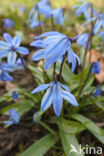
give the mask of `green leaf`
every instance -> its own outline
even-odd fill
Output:
[[[56,144],[59,138],[58,137],[51,134],[49,134],[45,136],[36,142],[23,152],[20,156],[44,156],[44,155],[50,148],[54,146],[54,144]]]
[[[32,65],[28,65],[28,68],[31,70],[36,82],[37,82],[37,84],[45,83],[44,82],[44,76],[42,68],[39,67],[39,68]]]
[[[83,154],[79,152],[79,148],[80,146],[77,139],[75,134],[83,130],[84,130],[82,125],[77,122],[73,122],[61,119],[62,120],[58,120],[60,121],[56,123],[58,123],[59,131],[62,143],[66,156],[83,156]],[[74,147],[76,151],[77,152],[71,152],[72,148],[73,147]]]
[[[18,103],[12,104],[5,107],[0,111],[0,113],[7,114],[8,114],[8,113],[11,108],[15,108],[17,112],[21,115],[22,115],[27,112],[32,108],[34,107],[34,104],[31,102],[33,101],[28,100]]]
[[[82,115],[78,114],[72,114],[71,117],[76,120],[81,122],[95,137],[102,143],[104,144],[104,130],[98,127],[94,122],[87,118]]]

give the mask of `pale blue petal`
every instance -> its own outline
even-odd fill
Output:
[[[58,60],[58,58],[64,54],[65,54],[66,50],[68,47],[69,42],[66,38],[66,40],[63,40],[61,44],[57,45],[53,50],[53,51],[52,53],[50,49],[50,52],[53,54],[48,56],[50,57],[46,58],[45,65],[45,70],[49,68],[52,64]]]
[[[6,125],[12,125],[13,123],[13,121],[4,121],[3,123]]]
[[[0,41],[0,48],[3,49],[9,49],[10,47],[6,42],[2,41]]]
[[[7,63],[2,63],[0,64],[3,69],[4,70],[8,71],[13,72],[13,67]]]
[[[5,81],[11,81],[9,82],[13,81],[12,75],[11,77],[7,72],[2,72],[0,75],[0,80]]]
[[[54,85],[53,88],[53,92],[52,99],[53,107],[55,114],[59,117],[62,109],[63,103],[63,99],[59,88],[58,85]]]
[[[98,19],[95,24],[93,31],[94,34],[96,34],[99,30],[102,25],[102,20]]]
[[[17,47],[19,46],[21,42],[21,38],[19,36],[15,36],[13,39],[13,44],[16,48]]]
[[[10,65],[14,65],[15,64],[17,55],[16,52],[10,52],[8,56],[8,62]]]
[[[43,40],[37,40],[33,41],[30,45],[35,47],[38,48],[45,48],[47,46],[44,46],[44,44]]]
[[[96,21],[96,17],[94,17],[89,19],[82,25],[84,26],[90,22],[94,21],[95,19]]]
[[[30,28],[34,28],[40,25],[43,26],[43,21],[32,21],[30,25]]]
[[[41,85],[34,89],[31,93],[32,94],[42,91],[46,89],[51,85],[49,84],[44,84],[42,85]]]
[[[0,58],[2,58],[8,55],[9,51],[10,50],[0,50]]]
[[[62,90],[61,89],[62,96],[65,100],[74,106],[78,106],[78,104],[74,96],[70,93],[66,91]]]
[[[68,86],[61,84],[62,89],[63,88],[68,92],[70,92],[70,90]]]
[[[18,112],[14,111],[16,110],[12,108],[12,110],[11,108],[9,112],[10,118],[10,120],[13,121],[13,124],[18,124],[20,120],[20,116],[19,116]]]
[[[41,110],[44,111],[48,109],[52,103],[52,87],[50,87],[45,94],[42,99],[41,104]]]
[[[39,50],[32,55],[32,60],[37,61],[38,61],[44,58],[45,51],[46,50],[42,49],[40,50]]]
[[[17,47],[16,50],[18,53],[25,55],[29,54],[29,50],[27,48],[21,47]]]
[[[54,35],[62,35],[62,34],[56,31],[52,31],[50,32],[46,32],[37,37],[34,38],[36,39],[40,39],[40,38],[49,36]]]
[[[76,57],[74,55],[73,51],[70,49],[68,49],[68,62],[71,63],[72,63],[72,71],[73,73],[76,67]]]
[[[6,42],[10,45],[12,45],[12,38],[10,34],[6,33],[4,33],[3,36]]]

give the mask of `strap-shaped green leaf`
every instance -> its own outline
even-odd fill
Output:
[[[75,134],[78,132],[81,132],[79,131],[84,130],[82,126],[80,126],[82,125],[76,122],[77,123],[75,128],[75,124],[73,124],[73,123],[69,121],[69,125],[67,120],[59,120],[61,121],[57,122],[58,123],[59,131],[62,143],[66,156],[83,156],[82,150],[81,152],[80,150],[80,146],[77,139]]]
[[[44,137],[37,141],[22,153],[21,156],[44,156],[44,155],[50,148],[54,146],[54,144],[56,144],[59,138],[58,137],[51,134],[49,134],[45,136]]]
[[[81,122],[81,124],[82,122],[84,126],[97,138],[100,142],[104,144],[104,130],[103,129],[98,127],[94,122],[87,118],[82,115],[78,114],[75,114],[71,115],[72,118],[76,120]]]

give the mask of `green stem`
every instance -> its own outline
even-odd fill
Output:
[[[40,35],[42,33],[41,20],[39,10],[38,8],[38,15],[39,25]]]
[[[66,57],[66,53],[63,57],[63,58],[60,68],[60,72],[59,77],[61,83],[62,77],[62,71],[65,59]]]
[[[80,95],[82,91],[81,90],[83,89],[82,84],[84,71],[85,64],[87,52],[88,50],[89,42],[91,44],[92,43],[93,33],[93,29],[95,25],[96,21],[95,21],[93,25],[91,24],[92,27],[91,32],[89,36],[88,42],[87,42],[84,55],[82,66],[82,71],[80,77],[80,82],[79,89],[79,93],[77,98],[79,99]],[[88,71],[87,79],[89,78],[89,73]],[[86,80],[84,85],[85,87],[86,81],[88,80]],[[91,55],[90,56],[91,58]]]

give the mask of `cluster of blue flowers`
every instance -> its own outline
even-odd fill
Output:
[[[19,69],[17,68],[24,69],[24,67],[23,62],[24,62],[21,57],[21,55],[25,55],[29,54],[29,52],[27,48],[23,47],[20,46],[21,40],[19,36],[15,36],[13,39],[8,33],[4,33],[3,37],[4,36],[5,41],[1,41],[0,39],[0,58],[2,58],[7,57],[8,63],[0,63],[0,80],[5,81],[11,81],[14,79],[7,73],[10,72],[14,72],[12,71]],[[17,56],[17,52],[20,55],[18,59],[16,61]]]
[[[64,23],[64,12],[63,8],[53,9],[52,10],[51,5],[49,1],[47,0],[42,0],[40,1],[36,4],[34,6],[31,10],[29,16],[30,28],[38,27],[39,25],[42,26],[43,26],[43,22],[40,18],[40,16],[41,14],[45,16],[46,19],[50,18],[54,18],[55,19],[55,23],[58,24],[63,25]]]
[[[77,65],[77,64],[80,65],[80,60],[79,58],[72,49],[72,43],[76,41],[76,43],[85,48],[88,46],[88,50],[91,46],[89,42],[89,45],[88,42],[90,35],[89,33],[84,33],[81,35],[76,36],[72,38],[70,38],[64,34],[61,33],[56,31],[49,31],[51,32],[46,32],[34,38],[36,39],[30,45],[35,47],[39,50],[33,54],[32,59],[34,61],[38,61],[42,59],[44,59],[45,64],[44,67],[46,71],[48,69],[59,60],[63,61],[66,56],[68,57],[68,63],[71,64],[71,71],[74,72]],[[21,40],[19,36],[15,36],[13,39],[9,34],[5,33],[3,34],[5,41],[0,41],[0,58],[8,57],[7,58],[8,63],[0,63],[0,80],[5,81],[11,81],[14,79],[7,73],[19,69],[24,69],[24,65],[27,63],[23,60],[22,56],[24,55],[28,55],[30,51],[26,48],[20,46],[21,42]],[[63,100],[64,98],[67,102],[76,107],[78,104],[75,97],[72,94],[67,86],[63,84],[57,79],[56,80],[56,75],[54,75],[54,81],[47,84],[43,84],[35,88],[30,94],[34,94],[47,89],[47,90],[41,101],[41,111],[43,112],[47,110],[51,105],[53,105],[53,109],[57,117],[58,116],[59,117],[61,113],[63,104]],[[40,15],[44,15],[46,19],[49,18],[55,19],[55,23],[58,24],[63,25],[64,23],[64,10],[63,8],[53,9],[51,7],[51,3],[47,0],[42,0],[35,4],[34,6],[30,12],[29,17],[30,26],[31,28],[44,25],[42,20],[41,22]],[[81,5],[77,5],[72,8],[77,8],[76,15],[77,16],[83,14],[85,14],[84,15],[86,19],[85,25],[89,22],[93,22],[95,19],[95,22],[93,30],[93,35],[97,34],[101,27],[103,27],[104,29],[104,14],[102,13],[96,13],[96,12],[93,8],[91,3],[83,1],[81,1],[82,3]],[[20,120],[20,117],[18,113],[15,109],[11,109],[9,113],[9,116],[10,120],[8,121],[4,121],[4,124],[10,125],[13,124],[18,124]],[[101,66],[100,62],[93,62],[91,68],[90,73],[94,73],[99,74],[101,70]],[[4,24],[6,28],[7,27],[10,28],[14,25],[13,21],[6,19]],[[18,99],[18,93],[15,91],[12,92],[12,97],[14,100]],[[98,89],[94,94],[94,96],[100,95],[102,90]],[[35,123],[37,116],[38,112],[37,111],[34,115],[33,120]],[[97,36],[101,36],[104,42],[104,31]],[[20,8],[23,10],[26,8]],[[17,60],[17,55],[19,56]]]
[[[47,32],[35,38],[35,41],[31,43],[31,46],[34,46],[39,48],[39,50],[37,52],[33,54],[32,59],[32,60],[37,61],[44,59],[45,61],[45,70],[46,70],[59,59],[64,57],[65,54],[69,55],[68,56],[68,62],[72,64],[72,71],[73,73],[75,69],[78,61],[79,66],[80,65],[80,61],[78,56],[73,52],[71,46],[73,41],[77,39],[79,37],[77,36],[73,38],[70,38],[67,36],[61,33],[57,32],[53,31],[55,32]],[[41,102],[41,110],[43,111],[47,110],[50,106],[52,104],[53,104],[53,108],[56,115],[59,116],[60,116],[62,108],[63,103],[63,99],[64,99],[74,106],[78,106],[78,104],[75,98],[70,92],[67,86],[61,84],[59,81],[56,80],[48,84],[41,85],[32,91],[32,94],[36,93],[43,90],[47,89],[47,91],[44,96]],[[41,39],[44,38],[43,40]]]
[[[91,3],[87,2],[86,2],[83,0],[81,0],[82,4],[81,5],[77,5],[73,6],[73,8],[77,8],[76,12],[76,16],[83,14],[84,14],[84,15],[86,19],[86,23],[85,21],[84,25],[90,22],[95,21],[94,27],[93,30],[93,34],[95,35],[99,32],[100,28],[104,28],[104,13],[99,12],[97,13],[93,8]],[[104,39],[104,33],[103,32],[98,35],[103,36]]]

